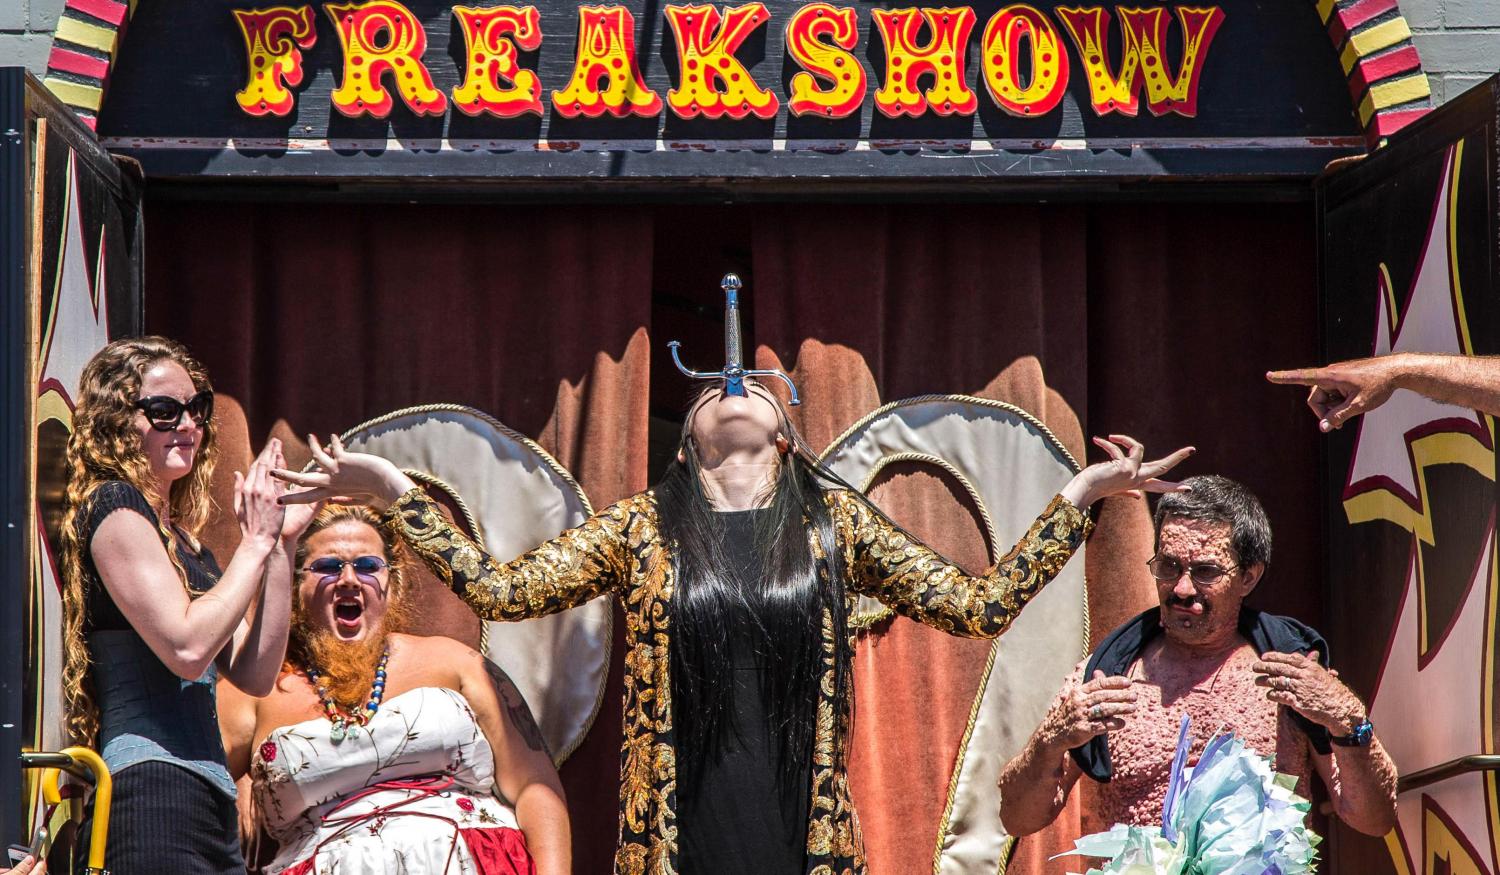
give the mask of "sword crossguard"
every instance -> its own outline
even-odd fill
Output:
[[[800,398],[795,385],[787,374],[777,369],[744,369],[741,329],[739,316],[738,293],[743,287],[742,279],[733,273],[728,273],[720,282],[726,298],[725,323],[725,367],[719,372],[698,371],[687,367],[680,358],[680,342],[674,340],[668,343],[674,364],[680,372],[692,379],[723,379],[728,394],[744,397],[748,394],[743,381],[747,377],[770,377],[779,379],[785,383],[790,393],[789,405],[794,406],[800,405]]]

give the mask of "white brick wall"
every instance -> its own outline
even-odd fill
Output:
[[[1413,37],[1430,80],[1434,101],[1440,104],[1500,70],[1500,0],[1401,0],[1400,6],[1413,31]],[[0,0],[0,65],[22,63],[39,76],[44,74],[51,36],[64,0]],[[1273,0],[1273,2],[1313,2],[1309,0]]]
[[[0,66],[24,65],[40,78],[44,74],[51,43],[51,35],[63,5],[63,0],[0,0]]]
[[[1500,70],[1500,0],[1403,0],[1400,5],[1413,31],[1413,39],[1429,78],[1435,103],[1441,103],[1451,99]]]

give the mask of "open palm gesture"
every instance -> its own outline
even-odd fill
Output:
[[[1086,508],[1099,499],[1118,494],[1127,494],[1139,498],[1144,492],[1160,493],[1186,491],[1188,487],[1160,478],[1196,451],[1194,447],[1184,447],[1160,459],[1146,462],[1144,447],[1138,440],[1126,435],[1113,434],[1106,438],[1094,437],[1093,443],[1105,451],[1109,458],[1105,461],[1091,465],[1078,473],[1063,491],[1063,495],[1080,508]]]
[[[315,436],[309,435],[308,440],[315,468],[307,472],[294,472],[281,467],[271,471],[273,476],[302,490],[283,494],[281,501],[286,504],[307,504],[328,500],[365,503],[383,508],[417,485],[391,461],[377,455],[347,451],[338,435],[331,436],[326,451]]]

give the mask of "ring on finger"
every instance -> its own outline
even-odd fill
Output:
[[[1091,707],[1089,714],[1091,719],[1096,721],[1100,719],[1103,713],[1101,704],[1096,704]]]

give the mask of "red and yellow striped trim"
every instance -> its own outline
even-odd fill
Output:
[[[110,69],[134,4],[115,0],[66,0],[53,40],[45,81],[50,90],[75,111],[83,122],[93,130],[102,103]]]
[[[1430,88],[1408,25],[1395,0],[1315,0],[1319,15],[1325,25],[1346,76],[1356,115],[1372,147],[1431,109]]]

